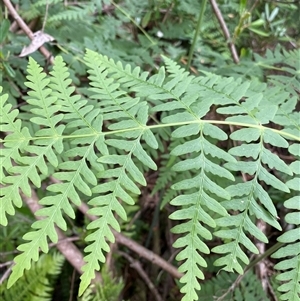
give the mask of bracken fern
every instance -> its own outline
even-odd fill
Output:
[[[281,231],[276,209],[266,189],[269,185],[292,196],[285,203],[285,207],[297,211],[286,216],[287,222],[295,228],[284,234],[280,239],[286,246],[273,255],[280,259],[289,256],[287,267],[282,260],[276,267],[281,270],[291,269],[279,276],[279,280],[288,281],[278,289],[284,292],[283,300],[296,300],[299,295],[299,238],[297,234],[299,223],[299,196],[294,197],[290,190],[299,191],[299,161],[293,162],[290,166],[269,150],[270,146],[283,148],[293,156],[299,157],[299,115],[295,112],[297,97],[280,88],[270,88],[257,81],[245,81],[227,78],[208,73],[198,77],[192,76],[170,59],[164,58],[166,67],[160,67],[155,75],[143,72],[137,67],[125,66],[88,49],[84,59],[89,75],[90,85],[89,89],[90,101],[77,94],[69,78],[69,72],[60,56],[55,59],[53,70],[47,76],[33,59],[29,60],[27,81],[31,126],[21,118],[19,111],[6,102],[8,95],[1,95],[1,131],[5,136],[0,154],[1,166],[1,224],[8,225],[6,216],[15,214],[14,208],[22,205],[19,190],[30,197],[32,187],[41,187],[41,176],[50,176],[48,166],[53,166],[56,172],[51,176],[59,181],[46,187],[51,194],[41,199],[39,203],[45,207],[35,214],[44,218],[32,224],[33,231],[23,237],[26,242],[18,247],[21,252],[17,257],[7,286],[12,286],[39,256],[39,251],[48,252],[48,237],[53,243],[57,242],[56,225],[65,231],[67,227],[64,215],[75,218],[73,206],[80,206],[82,194],[89,198],[90,213],[99,217],[88,225],[89,235],[85,238],[88,243],[79,294],[84,292],[105,259],[104,253],[110,250],[107,241],[114,242],[113,229],[120,232],[119,217],[126,221],[127,215],[124,204],[134,206],[135,200],[133,196],[141,193],[140,187],[147,185],[143,172],[157,169],[156,154],[164,149],[160,143],[164,140],[173,140],[167,149],[174,158],[169,165],[173,168],[171,176],[176,182],[171,186],[176,196],[169,203],[176,208],[169,218],[179,221],[172,231],[180,236],[173,246],[181,249],[176,258],[180,263],[179,271],[185,275],[180,279],[184,301],[198,300],[199,279],[204,279],[203,269],[206,265],[205,255],[212,251],[220,255],[214,264],[229,272],[243,273],[243,269],[249,262],[249,251],[257,255],[257,249],[251,238],[267,243],[268,239],[255,224],[260,219]],[[211,250],[205,242],[215,237],[222,242]],[[221,142],[230,139],[233,146],[229,151],[222,149]],[[218,119],[209,119],[210,112],[217,106]],[[299,79],[299,71],[293,69],[293,83]],[[247,181],[241,182],[237,176],[242,173],[247,176]],[[270,127],[271,122],[285,128]],[[231,126],[232,133],[228,136],[227,126]],[[168,129],[163,135],[158,132]]]

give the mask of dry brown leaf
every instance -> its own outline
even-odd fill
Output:
[[[33,34],[33,38],[29,46],[25,46],[22,50],[20,55],[19,56],[19,57],[23,57],[28,55],[34,52],[40,48],[44,43],[49,42],[54,40],[54,39],[51,35],[47,34],[42,31],[38,31]]]

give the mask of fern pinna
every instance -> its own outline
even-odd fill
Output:
[[[170,203],[176,208],[169,218],[178,221],[172,232],[180,235],[173,246],[181,249],[176,258],[180,263],[179,271],[184,274],[180,281],[184,301],[198,300],[199,279],[204,279],[205,255],[212,251],[220,255],[214,264],[225,270],[242,274],[244,268],[249,262],[250,252],[257,254],[258,250],[250,237],[266,243],[268,239],[255,224],[259,219],[280,230],[276,209],[266,189],[268,185],[291,196],[285,203],[286,208],[296,210],[287,215],[286,220],[294,228],[280,237],[285,246],[273,255],[278,258],[290,257],[275,266],[280,270],[289,270],[277,276],[279,280],[286,281],[279,289],[283,292],[282,299],[296,301],[299,295],[300,255],[298,214],[300,199],[291,190],[299,191],[299,161],[295,161],[289,166],[275,154],[270,151],[270,147],[285,148],[294,158],[299,158],[299,121],[294,115],[297,102],[290,99],[290,95],[281,89],[270,90],[265,84],[254,81],[244,82],[207,73],[203,76],[194,77],[168,58],[164,58],[166,67],[160,67],[155,75],[143,72],[137,67],[125,66],[87,49],[85,57],[90,83],[88,100],[74,91],[67,68],[61,57],[57,57],[52,71],[48,77],[36,62],[30,58],[26,85],[29,89],[27,100],[27,114],[21,114],[7,102],[7,95],[1,95],[1,130],[5,136],[0,154],[1,166],[1,224],[7,225],[7,216],[15,213],[14,207],[22,206],[19,190],[30,197],[32,187],[40,187],[42,179],[52,176],[56,181],[47,187],[48,194],[39,201],[44,207],[35,214],[44,218],[32,224],[33,231],[23,237],[26,242],[18,247],[20,254],[16,256],[8,287],[14,284],[39,256],[39,251],[48,252],[48,238],[53,242],[57,242],[56,225],[63,230],[68,229],[64,215],[75,218],[74,206],[80,206],[82,194],[89,198],[90,213],[99,217],[88,225],[90,232],[86,239],[88,243],[79,294],[84,292],[105,259],[104,252],[110,251],[107,241],[114,242],[112,229],[120,231],[119,218],[126,220],[127,216],[123,203],[134,205],[133,195],[141,194],[140,186],[147,185],[144,175],[144,171],[157,169],[155,158],[164,148],[162,140],[173,140],[168,149],[171,153],[172,174],[178,174],[177,181],[171,187],[176,193]],[[218,237],[220,244],[210,250],[205,241]],[[221,149],[222,141],[232,140],[232,147],[229,151]],[[221,118],[209,119],[214,107]],[[282,130],[269,126],[271,122],[284,126]],[[240,174],[244,175],[244,181],[240,181]],[[228,137],[228,125],[232,130]],[[296,71],[293,77],[300,77]]]
[[[53,252],[49,252],[48,254],[42,254],[39,259],[38,263],[33,263],[30,270],[25,272],[24,274],[12,288],[7,291],[6,286],[2,285],[0,288],[0,295],[2,301],[6,301],[15,300],[17,295],[18,300],[31,301],[48,301],[52,300],[52,296],[54,288],[54,284],[61,272],[63,264],[65,259],[62,254]]]

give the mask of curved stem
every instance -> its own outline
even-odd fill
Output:
[[[195,32],[193,39],[193,40],[189,53],[188,61],[186,69],[189,70],[194,52],[195,47],[196,43],[200,30],[203,18],[204,13],[206,6],[207,0],[202,0],[202,3],[198,20]]]
[[[239,62],[239,57],[236,50],[235,45],[232,40],[230,36],[230,34],[221,12],[216,1],[217,0],[210,0],[211,5],[216,17],[218,17],[217,18],[227,42],[228,45],[233,59],[236,64],[240,63]]]

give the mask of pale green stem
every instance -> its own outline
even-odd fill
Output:
[[[206,6],[207,0],[202,0],[202,3],[198,20],[195,32],[193,39],[193,40],[189,53],[188,62],[186,67],[188,71],[191,65],[192,58],[194,53],[195,47],[200,30],[204,14],[204,13]]]

